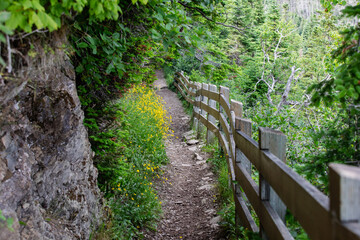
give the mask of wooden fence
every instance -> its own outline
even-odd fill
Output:
[[[264,239],[293,239],[285,223],[285,214],[287,208],[298,221],[311,239],[317,240],[342,239],[346,240],[355,239],[360,239],[360,168],[337,164],[329,164],[330,198],[325,195],[286,165],[286,137],[282,132],[266,128],[259,127],[259,142],[252,139],[251,121],[242,118],[242,103],[229,99],[229,89],[221,86],[218,91],[215,85],[193,82],[189,81],[182,73],[176,73],[174,84],[186,100],[194,106],[194,124],[197,129],[207,131],[207,141],[214,141],[214,136],[217,138],[227,158],[230,179],[229,183],[233,191],[236,208],[236,222],[254,232],[259,232]],[[259,185],[255,182],[251,176],[252,165],[259,171]],[[251,214],[251,208],[254,210],[260,222],[260,226],[257,226]]]

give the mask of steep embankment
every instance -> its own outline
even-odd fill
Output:
[[[83,114],[76,90],[74,69],[63,50],[64,43],[66,43],[66,34],[60,31],[49,36],[51,44],[44,44],[44,39],[38,39],[33,42],[35,57],[26,56],[27,66],[18,71],[24,77],[6,79],[0,83],[0,208],[5,217],[14,221],[12,225],[13,231],[3,224],[0,225],[0,239],[88,239],[92,231],[98,224],[100,212],[99,204],[100,194],[97,185],[97,172],[92,163],[92,153],[88,139],[87,132],[83,124]],[[46,51],[42,45],[56,52]]]
[[[169,159],[169,163],[164,169],[166,182],[159,181],[156,185],[160,200],[162,201],[163,217],[160,222],[156,233],[147,234],[146,239],[213,239],[220,239],[220,231],[218,221],[221,219],[216,215],[217,211],[216,192],[214,174],[210,171],[210,167],[206,162],[206,155],[202,153],[200,143],[196,141],[186,143],[186,139],[190,140],[192,136],[190,129],[190,119],[185,113],[181,103],[176,94],[167,88],[165,82],[164,77],[162,72],[157,72],[158,81],[155,82],[155,86],[159,89],[157,92],[165,101],[165,106],[169,114],[172,118],[171,128],[174,132],[174,136],[169,139],[166,144],[166,151]]]

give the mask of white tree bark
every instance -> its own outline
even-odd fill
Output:
[[[284,91],[282,95],[281,100],[278,105],[277,107],[279,110],[282,106],[282,105],[286,103],[287,101],[288,96],[291,89],[291,85],[293,81],[295,78],[295,73],[302,69],[299,68],[295,69],[295,65],[291,67],[291,73],[287,81]],[[300,76],[299,74],[296,78],[296,81]]]

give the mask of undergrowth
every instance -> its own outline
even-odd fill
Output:
[[[161,213],[161,204],[153,187],[154,178],[162,178],[161,165],[167,162],[164,141],[168,134],[171,117],[167,116],[161,99],[156,95],[154,91],[144,85],[138,85],[128,91],[122,98],[108,107],[114,111],[115,124],[96,136],[92,136],[92,141],[96,144],[92,147],[96,151],[95,163],[99,171],[99,186],[105,194],[109,210],[107,223],[95,238],[102,239],[106,236],[110,239],[123,239],[142,238],[141,229],[148,228],[155,229],[154,220],[158,219]]]
[[[260,234],[252,232],[245,228],[240,226],[236,226],[235,219],[235,206],[232,189],[229,186],[229,175],[227,163],[226,158],[224,154],[220,148],[216,145],[208,145],[203,148],[204,151],[212,153],[212,157],[208,159],[212,167],[213,172],[217,175],[217,188],[219,194],[217,198],[221,206],[218,212],[222,219],[220,223],[228,239],[233,239],[231,240],[239,239],[243,240],[245,239],[254,240],[261,239]],[[291,213],[287,210],[286,217],[286,225],[294,239],[304,240],[309,239],[303,228],[301,226]],[[259,220],[256,214],[252,208],[250,211],[256,223],[259,225]],[[258,174],[252,177],[258,178]]]
[[[250,240],[261,239],[258,233],[253,233],[247,229],[242,227],[236,226],[235,221],[235,205],[231,188],[229,186],[229,175],[226,157],[221,149],[217,145],[206,145],[203,150],[212,154],[212,157],[207,160],[212,165],[212,171],[216,174],[217,178],[217,187],[218,193],[217,200],[221,206],[218,212],[222,219],[220,225],[222,228],[228,239],[234,240],[237,239],[248,239]]]

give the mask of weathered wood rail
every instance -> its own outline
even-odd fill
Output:
[[[286,137],[282,132],[266,128],[259,128],[259,141],[257,142],[251,138],[251,121],[242,118],[242,103],[229,99],[229,89],[221,86],[218,91],[216,85],[192,82],[182,73],[176,73],[174,84],[186,101],[193,105],[194,124],[198,131],[207,131],[207,141],[212,142],[216,136],[226,156],[229,170],[229,183],[233,191],[236,208],[236,222],[254,232],[259,232],[264,239],[293,239],[284,222],[286,209],[290,211],[302,226],[310,238],[316,240],[343,239],[360,239],[360,168],[337,164],[329,164],[330,198],[325,195],[285,164]],[[251,177],[252,165],[258,170],[260,178],[258,185]],[[257,226],[251,214],[251,208],[254,210],[260,222],[260,226]]]

